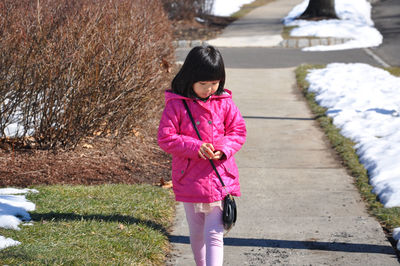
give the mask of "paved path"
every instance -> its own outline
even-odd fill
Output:
[[[220,50],[224,58],[225,66],[229,68],[277,68],[296,67],[303,63],[316,64],[327,64],[332,62],[351,63],[359,62],[377,66],[381,65],[371,57],[365,53],[363,49],[346,50],[342,51],[316,52],[303,52],[299,49],[281,48],[262,48],[258,47],[234,48],[221,47]],[[176,50],[177,60],[182,62],[191,48],[180,48]]]
[[[286,10],[290,10],[295,5],[301,2],[301,0],[282,0],[278,1],[274,1],[269,4],[253,10],[246,16],[241,19],[234,22],[228,27],[224,31],[217,39],[211,40],[208,42],[212,45],[220,47],[224,46],[233,47],[268,47],[277,46],[283,40],[281,36],[282,26],[281,19],[287,14]],[[282,14],[286,14],[283,17]]]
[[[245,66],[239,64],[238,51],[245,52],[243,48],[220,48],[227,63],[227,87],[233,91],[234,98],[246,121],[248,132],[248,139],[242,150],[236,156],[238,163],[243,196],[238,201],[239,216],[237,224],[225,239],[224,265],[397,265],[398,261],[395,253],[378,222],[368,214],[351,177],[346,172],[339,163],[296,87],[293,64],[281,65],[279,58],[286,58],[285,50],[277,50],[276,57],[263,64],[261,59],[254,59],[256,66],[251,67],[251,60],[246,61]],[[182,204],[178,204],[175,226],[170,238],[174,251],[167,265],[194,265],[189,242],[188,232]],[[355,50],[362,62],[371,59],[359,50]],[[289,11],[281,8],[281,18]],[[291,0],[276,0],[275,7],[279,2],[286,3]],[[262,7],[267,18],[269,9]],[[250,25],[251,13],[245,18]],[[296,55],[300,51],[291,51]],[[327,57],[321,54],[321,58]]]
[[[372,12],[372,18],[377,28],[383,36],[383,43],[379,47],[371,49],[386,62],[390,65],[395,66],[400,66],[400,1],[396,0],[375,0],[373,5]]]

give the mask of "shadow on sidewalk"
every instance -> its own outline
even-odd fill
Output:
[[[62,213],[51,212],[47,213],[30,213],[33,222],[37,222],[46,221],[90,221],[111,222],[115,222],[127,224],[131,225],[132,224],[143,224],[150,228],[161,232],[165,235],[167,235],[167,231],[165,227],[160,224],[150,220],[146,220],[137,218],[130,216],[118,214],[86,214],[84,215],[72,213]]]
[[[263,247],[272,248],[279,248],[307,250],[315,250],[332,251],[339,252],[362,253],[367,253],[390,254],[396,256],[395,250],[389,246],[370,244],[345,243],[341,242],[329,242],[307,241],[287,240],[265,239],[239,238],[232,238],[228,237],[224,239],[224,245],[229,246]],[[180,236],[170,235],[169,239],[171,243],[190,244],[189,236]]]
[[[244,119],[257,119],[274,120],[306,120],[317,120],[314,118],[304,118],[286,117],[273,117],[255,116],[243,116]]]

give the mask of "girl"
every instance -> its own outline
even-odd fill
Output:
[[[233,155],[242,147],[246,137],[246,129],[244,120],[232,99],[232,93],[224,88],[225,78],[225,72],[223,60],[219,51],[211,46],[197,46],[190,51],[183,65],[172,82],[172,91],[165,91],[165,106],[160,123],[158,133],[158,142],[161,148],[172,155],[172,172],[173,190],[177,201],[183,202],[190,233],[190,241],[195,260],[197,265],[222,265],[223,259],[223,241],[222,202],[226,194],[208,159],[212,159],[225,184],[227,191],[235,196],[240,196],[240,189],[238,177],[238,170]],[[186,101],[202,137],[203,141],[199,140],[182,100]]]

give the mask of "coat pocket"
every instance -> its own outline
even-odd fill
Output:
[[[223,167],[225,171],[226,175],[234,179],[237,178],[238,178],[238,170],[234,157],[232,157],[223,163]]]
[[[172,178],[178,181],[181,181],[184,177],[186,174],[190,161],[190,159],[186,158],[178,157],[173,159],[172,170]]]

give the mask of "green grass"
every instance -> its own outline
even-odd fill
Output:
[[[400,77],[400,67],[390,67],[386,68],[383,68],[393,75],[396,76]]]
[[[291,36],[290,33],[294,28],[299,27],[297,26],[284,26],[281,35],[283,39],[287,39],[298,38],[298,37]]]
[[[172,224],[174,209],[174,202],[171,191],[148,185],[102,185],[100,186],[45,186],[33,187],[39,190],[39,194],[29,194],[27,198],[36,204],[36,210],[31,215],[33,222],[33,226],[22,226],[20,231],[0,229],[0,235],[22,242],[21,245],[5,249],[0,252],[0,260],[2,264],[44,265],[48,264],[55,265],[163,265],[169,250],[167,232]]]
[[[317,104],[314,93],[308,92],[309,83],[305,79],[307,74],[310,69],[322,68],[326,66],[316,65],[302,65],[296,69],[297,84],[302,91],[311,109],[317,120],[323,129],[331,144],[342,160],[343,164],[351,175],[355,178],[355,182],[362,196],[366,202],[370,213],[376,217],[387,230],[391,230],[396,227],[400,227],[400,208],[384,208],[377,198],[377,196],[371,192],[372,187],[369,183],[368,173],[362,164],[361,164],[354,148],[354,143],[350,140],[341,135],[339,130],[332,124],[332,119],[325,115],[326,109]],[[390,68],[390,72],[399,76],[400,76],[400,68]]]

